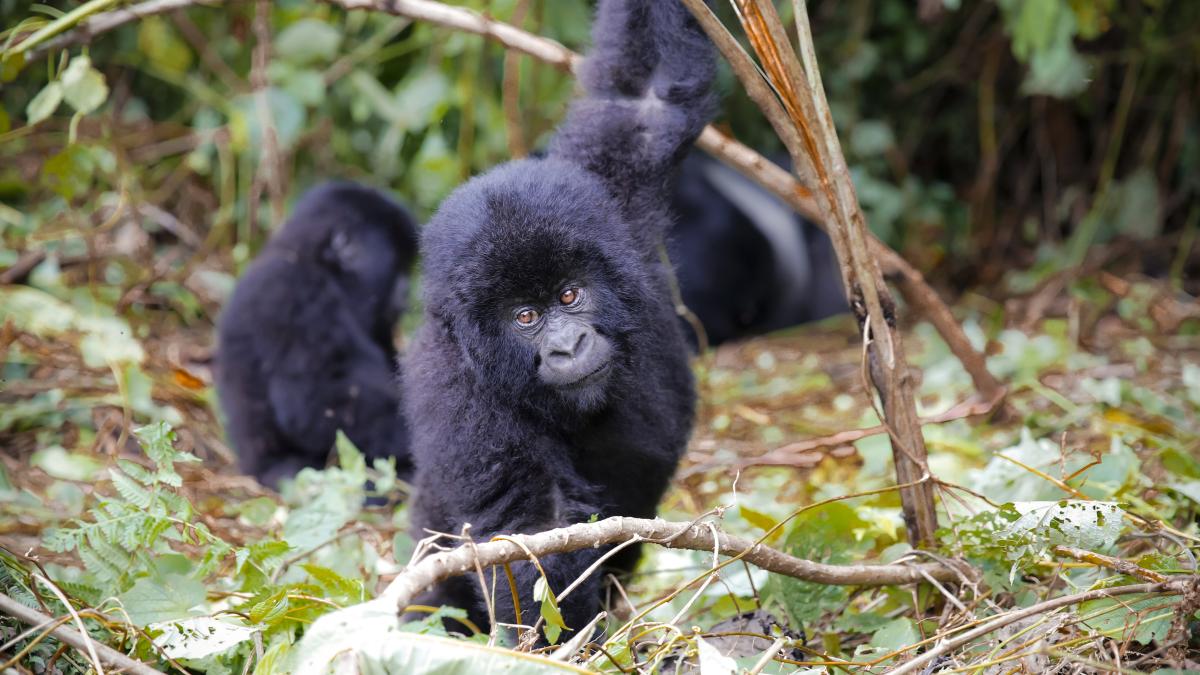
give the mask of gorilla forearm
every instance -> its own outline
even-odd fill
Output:
[[[671,172],[708,121],[714,103],[708,89],[716,68],[710,44],[688,11],[677,2],[657,0],[614,0],[600,4],[593,32],[595,45],[584,62],[580,76],[586,95],[574,102],[551,144],[550,155],[576,162],[602,177],[625,206],[626,216],[639,225],[651,226],[650,236],[656,243],[668,222],[663,209],[667,201],[667,183]]]

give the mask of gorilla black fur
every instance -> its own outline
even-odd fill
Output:
[[[692,422],[695,396],[684,337],[676,316],[658,249],[669,226],[670,176],[706,122],[712,105],[708,89],[715,69],[710,43],[676,0],[602,0],[593,30],[594,46],[580,73],[586,94],[573,103],[545,158],[512,161],[466,183],[448,198],[425,229],[423,243],[425,321],[406,356],[404,390],[417,468],[413,515],[415,527],[456,534],[468,522],[473,536],[484,540],[498,533],[532,532],[613,515],[652,517],[685,446]],[[422,601],[466,608],[477,625],[489,625],[476,579],[460,579],[444,584]],[[608,549],[600,548],[542,558],[551,591],[560,593]],[[596,573],[560,603],[567,627],[581,629],[600,609],[600,578]],[[531,592],[539,573],[530,563],[513,565],[525,625],[533,625],[538,611]],[[513,601],[501,570],[496,597],[498,622],[515,622]],[[637,551],[622,551],[611,566],[628,570],[636,561]]]
[[[673,207],[679,218],[667,241],[670,257],[677,267],[677,276],[684,303],[700,320],[710,345],[814,321],[846,311],[847,307],[835,254],[828,236],[769,192],[721,163],[695,150],[683,161],[673,196]]]
[[[369,457],[396,457],[401,476],[411,472],[408,430],[402,416],[396,384],[393,328],[407,301],[409,273],[416,254],[417,231],[414,220],[398,203],[374,189],[348,182],[330,182],[308,191],[297,204],[291,217],[273,237],[239,281],[218,322],[216,384],[229,438],[237,453],[242,470],[270,486],[306,467],[323,465],[340,428]]]

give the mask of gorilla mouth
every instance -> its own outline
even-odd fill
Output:
[[[611,366],[611,362],[606,361],[590,372],[577,380],[572,382],[559,385],[558,389],[568,390],[579,389],[595,383],[603,379],[608,373]]]

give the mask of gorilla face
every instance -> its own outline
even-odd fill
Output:
[[[613,387],[629,370],[630,341],[649,319],[649,276],[619,217],[617,205],[595,178],[566,163],[545,160],[516,162],[460,187],[444,204],[426,229],[425,288],[427,310],[447,327],[450,339],[457,343],[484,385],[502,390],[503,397],[531,401],[534,407],[551,411],[595,411],[606,402]]]
[[[592,293],[585,286],[572,282],[564,284],[554,298],[544,298],[539,302],[519,305],[512,310],[512,321],[518,335],[529,342],[536,351],[537,374],[542,383],[559,391],[586,394],[590,388],[602,389],[610,373],[613,348],[609,340],[594,327],[598,310]]]

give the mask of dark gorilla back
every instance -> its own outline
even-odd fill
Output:
[[[695,151],[682,163],[672,202],[678,217],[667,243],[685,305],[696,314],[704,328],[709,345],[815,321],[847,310],[836,258],[829,237],[773,195],[722,163]]]
[[[330,182],[308,191],[297,204],[292,215],[243,274],[218,322],[216,384],[230,442],[238,454],[241,469],[269,486],[307,466],[323,466],[339,428],[369,457],[395,457],[402,476],[411,472],[408,431],[400,410],[392,330],[407,301],[409,273],[416,254],[416,223],[403,207],[379,191],[350,182]]]

